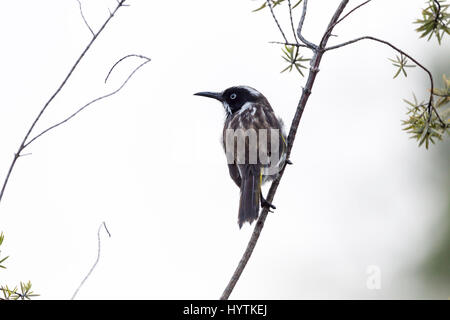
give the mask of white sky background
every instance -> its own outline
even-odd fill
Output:
[[[41,298],[69,299],[97,257],[97,228],[105,220],[112,235],[109,239],[102,230],[102,256],[97,268],[79,293],[78,298],[191,299],[218,299],[243,253],[254,226],[245,225],[240,231],[237,224],[239,191],[230,178],[220,142],[224,113],[218,102],[192,95],[199,91],[219,91],[233,85],[248,84],[263,92],[289,128],[305,80],[294,74],[279,74],[284,66],[280,47],[267,42],[282,40],[268,10],[252,14],[259,2],[237,0],[155,1],[128,0],[130,7],[122,8],[92,48],[58,98],[50,106],[38,128],[43,129],[66,116],[85,103],[117,87],[139,61],[127,61],[112,74],[111,83],[104,85],[104,76],[115,61],[128,53],[147,54],[153,60],[139,71],[120,94],[92,106],[69,123],[42,138],[27,150],[33,155],[19,159],[0,207],[0,228],[7,236],[1,252],[11,256],[0,278],[0,283],[12,285],[30,279]],[[287,169],[274,201],[277,211],[269,216],[253,255],[231,297],[236,299],[371,298],[441,297],[438,292],[428,291],[414,272],[436,239],[442,202],[431,186],[434,149],[419,148],[400,128],[406,107],[401,98],[425,95],[425,74],[418,69],[410,70],[408,78],[391,79],[395,71],[387,59],[396,55],[391,50],[376,43],[365,42],[325,54],[311,98],[304,113],[291,158],[294,164]],[[2,48],[0,55],[0,178],[4,177],[13,155],[34,117],[62,80],[92,35],[82,21],[76,0],[1,1],[0,24]],[[375,0],[336,28],[333,43],[368,34],[391,41],[429,66],[439,50],[448,51],[449,46],[419,40],[412,21],[419,16],[424,0]],[[318,41],[339,1],[311,1],[303,32],[309,40]],[[116,1],[83,0],[84,13],[92,28],[97,30]],[[366,289],[366,268],[372,264],[382,268],[382,290]],[[285,5],[276,8],[285,30],[292,39]],[[349,9],[361,2],[350,1]]]

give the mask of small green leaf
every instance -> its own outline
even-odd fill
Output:
[[[405,68],[415,67],[415,65],[409,64],[408,65],[408,61],[407,57],[402,54],[400,56],[396,55],[396,60],[388,58],[388,60],[390,60],[394,66],[398,68],[398,69],[394,75],[393,77],[394,79],[397,78],[400,73],[403,73],[404,76],[407,77],[407,74]]]
[[[252,12],[256,12],[261,10],[265,8],[266,6],[266,2],[264,2],[260,7],[252,11]]]

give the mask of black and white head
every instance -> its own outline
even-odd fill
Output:
[[[228,116],[237,112],[250,103],[255,103],[259,102],[266,101],[266,99],[260,92],[255,89],[248,86],[235,86],[227,89],[222,92],[201,92],[195,93],[195,95],[213,98],[222,102],[226,112]]]

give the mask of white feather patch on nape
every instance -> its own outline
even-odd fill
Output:
[[[253,88],[248,86],[242,86],[242,88],[244,88],[250,92],[253,96],[258,97],[262,95],[260,92]]]

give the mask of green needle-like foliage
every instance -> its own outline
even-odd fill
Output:
[[[7,258],[8,260],[8,256],[4,257],[2,257],[1,253],[1,249],[0,252],[0,268],[5,269],[7,268],[3,265],[3,261],[4,263]],[[4,235],[2,231],[0,234],[0,246],[1,246],[4,240]]]
[[[38,294],[36,294],[31,290],[32,286],[31,282],[29,281],[26,283],[20,282],[20,292],[17,286],[11,289],[7,286],[0,286],[0,300],[25,300],[25,299],[29,300],[33,297],[38,296]],[[0,254],[0,266],[3,270],[7,268],[1,264],[9,257],[2,258]],[[0,234],[0,246],[2,245],[4,240],[4,235],[2,231]]]
[[[408,65],[408,61],[407,57],[402,54],[400,56],[396,55],[396,60],[392,59],[389,59],[395,67],[399,68],[398,69],[393,78],[395,79],[401,72],[403,73],[406,78],[407,76],[407,74],[405,68],[417,67],[415,66],[417,65],[409,64]]]
[[[270,0],[272,5],[272,7],[276,7],[276,6],[281,4],[287,0]],[[267,1],[265,0],[263,0],[263,2],[261,6],[254,10],[252,11],[255,12],[259,11],[267,7]],[[292,7],[292,9],[295,9],[302,1],[303,0],[298,0]]]
[[[310,59],[304,58],[299,53],[299,48],[295,46],[287,45],[286,44],[284,49],[282,49],[283,53],[282,57],[289,65],[280,72],[282,73],[286,71],[292,72],[291,71],[295,68],[302,75],[300,76],[304,76],[302,69],[306,69],[308,68],[301,63],[311,60]]]
[[[419,36],[422,38],[428,36],[427,41],[431,39],[433,35],[435,35],[440,45],[445,32],[450,35],[450,15],[447,11],[449,4],[445,4],[446,0],[429,0],[427,8],[422,10],[422,19],[418,19],[413,23],[419,24],[419,27],[415,30],[422,34]]]
[[[20,292],[17,286],[12,289],[11,289],[7,286],[1,286],[0,289],[3,293],[3,297],[0,297],[0,300],[29,300],[33,297],[39,296],[40,295],[34,293],[31,289],[32,285],[30,281],[26,283],[20,282]]]
[[[414,101],[409,101],[405,99],[404,101],[409,105],[407,114],[410,117],[406,120],[402,121],[403,129],[404,130],[412,136],[410,137],[419,141],[419,146],[425,145],[426,149],[428,149],[430,142],[434,144],[436,140],[442,140],[445,134],[449,134],[450,123],[449,112],[449,108],[444,108],[445,103],[438,106],[437,102],[433,104],[434,110],[432,107],[430,112],[428,108],[428,103],[423,102],[419,102],[414,94]],[[435,112],[439,112],[440,119],[439,119]],[[441,122],[442,119],[444,123]]]

